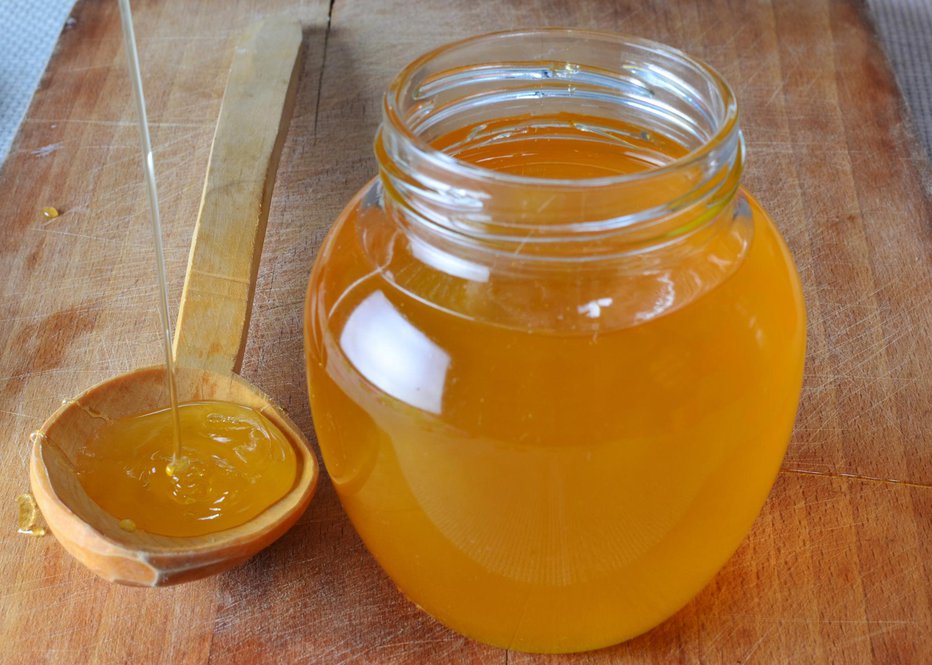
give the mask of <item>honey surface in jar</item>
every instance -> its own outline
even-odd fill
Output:
[[[264,415],[249,407],[228,402],[206,401],[180,404],[181,454],[177,459],[173,455],[173,426],[171,409],[165,409],[112,421],[79,451],[74,461],[80,483],[91,499],[121,522],[122,529],[169,536],[198,536],[238,526],[250,520],[288,493],[295,482],[297,467],[295,451],[286,436]]]
[[[744,205],[746,248],[729,256],[714,245],[696,247],[696,260],[708,265],[732,260],[737,263],[726,278],[705,284],[698,269],[691,284],[699,295],[674,308],[682,283],[641,293],[624,274],[605,273],[601,297],[579,300],[576,265],[537,274],[518,298],[507,296],[514,284],[504,271],[473,272],[471,284],[425,268],[398,233],[382,243],[392,246],[391,261],[379,266],[365,249],[385,213],[362,197],[335,223],[311,276],[306,314],[310,398],[322,452],[339,497],[368,548],[404,593],[434,616],[468,636],[503,647],[535,651],[583,650],[615,643],[649,629],[684,605],[724,563],[750,528],[773,483],[793,425],[802,376],[805,318],[799,284],[786,248],[766,214],[749,198]],[[670,162],[687,152],[677,144],[618,122],[615,141],[589,131],[585,118],[562,113],[543,130],[523,126],[522,117],[460,130],[433,143],[462,160],[502,173],[567,180],[637,172]],[[495,298],[507,303],[502,312],[534,308],[557,312],[552,326],[518,326],[496,320]],[[674,199],[646,182],[643,201]],[[631,323],[610,324],[618,309],[640,312]],[[585,331],[585,321],[606,322]]]

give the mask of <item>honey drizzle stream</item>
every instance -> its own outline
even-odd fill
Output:
[[[168,305],[168,295],[160,216],[157,193],[153,155],[147,117],[137,49],[129,0],[119,0],[119,5],[129,72],[132,82],[143,156],[143,164],[151,217],[153,238],[156,255],[156,268],[160,293],[159,308],[163,334],[163,342],[168,386],[174,426],[172,462],[166,467],[166,472],[173,476],[174,469],[181,460],[180,453],[181,439],[174,362],[172,347],[172,325]]]

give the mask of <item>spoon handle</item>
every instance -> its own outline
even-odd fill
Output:
[[[212,145],[204,188],[190,253],[173,346],[176,364],[223,373],[238,372],[243,357],[255,285],[278,162],[291,114],[301,66],[302,30],[297,22],[275,18],[260,22],[250,28],[236,47]]]

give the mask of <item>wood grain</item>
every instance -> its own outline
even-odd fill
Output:
[[[114,3],[81,0],[37,94],[15,148],[0,175],[0,263],[7,278],[0,289],[0,420],[7,437],[1,449],[10,528],[0,532],[0,636],[9,662],[386,662],[771,663],[775,662],[920,663],[932,642],[932,208],[928,162],[918,154],[891,73],[860,3],[834,0],[734,3],[719,0],[551,2],[352,0],[319,1],[139,2],[135,6],[165,220],[173,302],[177,301],[211,138],[236,35],[258,17],[279,13],[300,18],[312,34],[273,197],[242,374],[274,397],[307,433],[313,432],[305,396],[301,332],[304,288],[312,260],[326,230],[351,195],[376,172],[370,144],[379,119],[381,91],[402,65],[431,47],[476,32],[532,25],[569,25],[633,33],[679,46],[718,67],[737,90],[749,149],[746,183],[778,222],[799,264],[811,316],[806,381],[797,429],[772,496],[748,538],[708,588],[672,619],[638,639],[603,651],[557,659],[505,652],[475,644],[444,629],[402,598],[364,550],[326,480],[305,517],[275,545],[238,570],[183,587],[153,591],[110,587],[84,571],[50,538],[33,540],[14,534],[15,495],[26,488],[27,436],[62,399],[105,377],[158,360],[158,326],[133,118]],[[66,211],[58,220],[42,221],[38,211],[49,204]],[[34,150],[61,144],[44,158]]]
[[[300,73],[300,59],[303,37],[299,22],[272,18],[252,25],[236,47],[211,148],[206,178],[180,302],[173,346],[174,357],[179,365],[204,369],[223,374],[239,371],[244,353],[256,276],[258,271],[279,158],[294,107],[294,97]]]

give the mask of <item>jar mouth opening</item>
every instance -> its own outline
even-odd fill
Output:
[[[419,159],[480,182],[492,182],[534,188],[596,188],[635,184],[700,165],[714,158],[713,154],[738,134],[738,108],[734,93],[722,76],[710,65],[677,49],[655,41],[616,33],[564,28],[540,28],[486,33],[443,45],[420,56],[407,65],[390,84],[384,97],[383,110],[385,121],[394,137]],[[661,85],[669,85],[698,109],[702,105],[707,126],[702,137],[696,137],[694,146],[680,156],[632,173],[593,177],[555,178],[515,174],[487,168],[460,158],[437,147],[424,137],[422,129],[413,121],[412,110],[418,102],[419,92],[431,66],[446,59],[455,62],[457,55],[482,46],[499,46],[506,41],[538,41],[543,52],[553,40],[583,42],[635,52],[686,72],[702,83],[704,88],[700,91],[658,68],[647,65],[642,73],[647,77],[656,76]],[[556,78],[570,83],[580,66],[555,54],[546,57],[532,59],[542,65],[565,60],[567,69],[550,73]],[[486,61],[460,64],[467,76],[502,63],[490,58]],[[651,92],[651,88],[645,85],[644,90]]]

